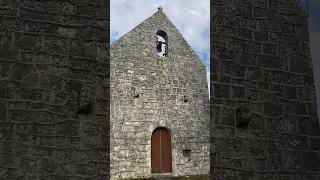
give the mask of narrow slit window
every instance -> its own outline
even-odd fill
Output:
[[[167,48],[168,50],[167,45],[167,34],[163,31],[161,30],[157,32],[157,39],[156,43],[157,53],[159,56],[167,57]]]

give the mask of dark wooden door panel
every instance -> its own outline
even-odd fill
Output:
[[[165,173],[172,172],[172,162],[171,141],[171,137],[169,132],[165,129],[156,129],[152,135],[151,140],[151,163],[152,173]]]
[[[172,172],[172,162],[171,145],[171,139],[170,135],[168,131],[163,131],[165,132],[161,133],[161,137],[162,155],[162,164],[161,162],[163,172]]]
[[[161,160],[160,151],[160,134],[161,132],[157,130],[152,134],[151,143],[151,163],[152,173],[157,173],[161,171],[161,168],[160,164]]]

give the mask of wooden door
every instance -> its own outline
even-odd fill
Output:
[[[163,128],[159,128],[154,131],[151,138],[151,165],[152,173],[167,173],[172,172],[172,161],[171,142],[171,138],[170,134],[167,130]]]

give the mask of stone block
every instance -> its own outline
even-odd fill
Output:
[[[66,144],[65,137],[59,137],[61,136],[56,137],[52,136],[43,136],[39,138],[40,140],[39,145],[43,146],[52,147],[60,148],[62,147],[69,146]]]
[[[16,141],[20,143],[24,143],[30,145],[35,145],[37,137],[35,136],[37,135],[33,135],[18,133],[16,133]]]
[[[215,177],[215,178],[225,180],[227,179],[232,180],[237,180],[238,175],[239,177],[239,172],[235,171],[236,170],[231,170],[219,169],[217,172],[216,176]]]
[[[5,172],[2,177],[5,179],[25,179],[26,177],[27,172],[26,174],[26,172],[18,168],[8,168]]]
[[[13,168],[17,167],[17,159],[14,154],[6,154],[1,156],[0,164],[5,167],[9,167]]]
[[[53,25],[51,23],[35,22],[25,21],[24,26],[23,28],[25,32],[35,33],[52,34],[53,32]]]
[[[226,25],[231,26],[239,26],[239,18],[237,17],[227,17],[226,20]],[[218,37],[217,35],[216,37]]]
[[[61,150],[55,150],[55,160],[61,163],[61,164],[73,161],[74,159],[73,150],[71,149],[63,149]]]
[[[320,161],[320,153],[308,151],[302,153],[302,164],[303,170],[318,172],[320,171],[320,166],[318,162]]]
[[[245,75],[244,66],[240,65],[242,64],[237,64],[230,61],[225,61],[227,62],[222,63],[222,73],[225,73],[231,76],[240,78],[244,78]]]
[[[49,75],[42,74],[44,75],[41,75],[40,80],[40,87],[46,89],[54,90],[59,91],[61,90],[62,81],[61,77],[57,76]]]
[[[58,172],[65,175],[70,175],[74,174],[74,170],[75,164],[68,162],[70,163],[65,163],[58,165],[60,171]]]
[[[308,143],[309,139],[308,138],[304,136],[292,135],[285,135],[284,138],[285,141],[288,149],[300,150],[307,149],[308,147]]]
[[[59,38],[51,36],[46,36],[45,40],[44,41],[44,51],[48,53],[61,54],[65,55],[68,54],[68,50],[70,45],[69,42],[69,40],[64,38]]]
[[[48,173],[52,173],[56,172],[57,168],[57,165],[54,159],[49,159],[45,158],[47,159],[42,159],[41,169],[45,172]]]
[[[38,20],[47,21],[49,16],[48,16],[49,14],[45,12],[41,11],[37,11],[26,8],[21,8],[20,12],[20,16],[23,17],[24,20]],[[41,16],[39,16],[39,13],[41,13]]]
[[[278,21],[274,19],[269,19],[271,18],[265,19],[264,18],[259,20],[258,19],[259,23],[260,29],[262,29],[266,31],[275,31],[273,32],[279,31],[280,28],[279,21]]]
[[[13,147],[14,147],[12,142],[0,142],[1,147],[0,149],[3,155],[4,154],[12,154],[13,152]]]
[[[70,50],[70,55],[75,56],[79,56],[89,58],[93,58],[95,55],[96,49],[95,45],[92,44],[94,43],[89,43],[78,41],[71,41]]]
[[[37,162],[34,158],[26,157],[21,157],[20,164],[20,166],[21,168],[33,171],[37,170]]]
[[[277,57],[269,55],[258,55],[257,58],[257,64],[259,67],[268,68],[279,69],[279,70],[283,69],[284,63],[282,58]],[[273,47],[275,46],[273,45],[272,45]],[[268,48],[267,46],[266,48]],[[273,54],[275,54],[274,52]]]
[[[102,147],[99,149],[91,150],[90,154],[89,152],[89,157],[87,157],[91,160],[98,161],[109,161],[110,157],[110,154],[106,153],[107,150],[106,147]]]
[[[250,122],[248,128],[251,130],[255,130],[260,131],[264,129],[264,119],[261,115],[253,113],[250,116],[251,121]]]
[[[38,1],[34,3],[34,8],[37,10],[42,11],[57,12],[60,10],[61,6],[61,2],[53,1],[48,1],[44,2],[40,1]]]
[[[69,38],[75,38],[77,35],[78,30],[76,28],[62,27],[56,27],[56,30],[55,31],[58,36],[61,36]]]
[[[252,10],[254,11],[253,15],[258,18],[269,18],[271,17],[270,10],[271,9],[264,8],[256,7]]]
[[[34,115],[34,121],[37,123],[53,123],[57,122],[55,120],[55,114],[51,113],[52,112],[41,111],[37,111],[39,112],[35,112]]]
[[[300,171],[301,169],[301,163],[300,163],[301,161],[299,152],[293,151],[285,151],[284,154],[284,166],[286,170],[291,171]]]
[[[287,99],[297,99],[297,88],[294,86],[286,86],[284,90],[285,94],[284,92],[284,97]]]
[[[307,115],[307,111],[306,106],[304,103],[298,102],[291,102],[290,105],[292,109],[292,112],[296,115]]]
[[[282,33],[287,34],[295,34],[295,25],[291,23],[281,22],[280,23],[280,28],[282,32]]]
[[[76,93],[81,92],[82,87],[82,83],[78,81],[73,80],[71,81],[66,81],[65,85],[64,89],[65,87],[64,91],[68,93]]]
[[[75,121],[71,121],[67,120],[68,121],[65,121],[61,123],[59,123],[58,128],[58,134],[65,136],[74,136],[79,135],[79,126],[80,122]]]
[[[82,175],[92,176],[97,174],[96,165],[95,163],[85,163],[83,164],[76,164],[75,167],[75,174]]]
[[[315,136],[320,136],[320,131],[318,131],[319,126],[319,122],[318,118],[312,118],[309,123],[310,127],[310,135]]]
[[[263,43],[263,52],[266,54],[273,55],[277,55],[277,45],[275,44],[267,43]]]
[[[35,72],[33,70],[33,66],[32,64],[28,64],[16,63],[15,65],[14,63],[11,69],[12,76],[10,77],[14,80],[23,80]]]
[[[42,135],[46,136],[49,135],[55,135],[55,125],[53,124],[33,124],[30,129],[30,133],[37,135]],[[44,115],[46,114],[42,114]],[[45,116],[41,116],[43,117]],[[38,120],[37,122],[39,122]]]
[[[73,154],[73,158],[75,162],[80,162],[78,163],[84,162],[90,160],[90,152],[91,154],[90,150],[75,150]]]
[[[0,79],[8,79],[11,75],[11,73],[10,68],[15,64],[11,62],[1,61],[1,63],[0,68],[1,66],[0,75]]]
[[[37,89],[23,88],[19,90],[18,95],[19,99],[22,100],[41,101],[42,97],[42,91]]]
[[[320,152],[320,138],[319,137],[311,138],[310,136],[310,148],[311,150]]]
[[[260,30],[256,31],[253,31],[253,34],[254,40],[258,41],[267,42],[268,40],[268,32]]]
[[[288,56],[289,62],[290,71],[300,73],[312,73],[312,64],[310,62],[306,61],[303,60],[309,58],[304,55],[300,54],[296,54],[298,55],[294,55]]]
[[[1,31],[0,34],[0,40],[1,38],[0,45],[0,50],[11,49],[12,43],[12,33],[9,31]]]
[[[43,147],[39,147],[36,146],[32,147],[31,155],[37,157],[52,158],[54,153],[54,149],[53,148]]]
[[[72,4],[68,2],[65,2],[61,4],[61,12],[64,14],[74,14],[76,13],[76,9],[75,5]]]
[[[239,52],[243,52],[247,49],[245,47],[247,46],[247,42],[242,40],[243,39],[239,39],[234,37],[230,37],[229,40],[229,47],[233,47],[231,48],[234,49],[234,50]]]
[[[264,105],[264,115],[272,117],[276,117],[282,115],[283,113],[283,106],[282,108],[281,104],[276,103],[272,102],[265,102]]]
[[[314,77],[312,75],[308,74],[304,75],[302,75],[302,85],[307,86],[313,86],[314,84]]]
[[[87,41],[92,41],[103,42],[107,41],[106,30],[104,29],[92,26],[85,26],[80,29],[78,34],[80,39]],[[96,36],[91,36],[92,34],[96,34]]]
[[[9,113],[10,115],[10,120],[13,122],[25,122],[23,123],[29,122],[33,122],[33,112],[31,111],[16,109],[17,110],[13,109],[10,109]]]
[[[230,96],[230,86],[225,85],[215,84],[213,90],[214,88],[214,94],[215,98],[229,98]]]
[[[242,87],[232,86],[232,98],[235,99],[243,99],[245,98],[245,94],[246,92],[244,87]]]
[[[310,101],[313,94],[314,94],[313,90],[314,91],[312,88],[308,87],[298,87],[297,90],[298,96],[300,100],[306,101]]]
[[[42,47],[42,39],[41,35],[31,35],[17,34],[16,32],[15,39],[15,48],[18,48],[20,50],[39,51],[40,51]]]
[[[22,144],[18,143],[20,144],[17,143],[15,149],[17,154],[22,155],[26,155],[27,157],[29,149],[30,146],[28,145]]]

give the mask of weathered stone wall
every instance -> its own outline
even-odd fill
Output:
[[[211,171],[212,179],[254,179],[300,179],[320,179],[320,135],[319,122],[317,118],[313,73],[309,49],[309,40],[307,20],[307,16],[297,4],[295,0],[211,0],[211,48],[212,54],[211,79],[212,87],[211,144]],[[251,112],[251,121],[247,129],[236,128],[236,107],[247,107]]]
[[[11,180],[22,179],[26,180],[37,179],[105,179],[109,177],[109,114],[108,110],[109,100],[109,8],[108,1],[96,0],[89,1],[85,0],[65,1],[49,0],[45,1],[35,0],[1,0],[0,5],[0,179]],[[88,102],[93,101],[93,110],[90,114],[76,115],[77,108]]]
[[[119,175],[123,177],[151,176],[151,134],[159,126],[165,127],[170,131],[172,138],[173,176],[181,175],[204,174],[209,174],[209,100],[205,66],[193,51],[174,26],[163,13],[157,12],[138,26],[115,42],[111,44],[110,52],[111,60],[111,134],[110,139],[111,147],[111,177],[115,179]],[[159,29],[166,32],[168,36],[168,57],[161,57],[156,54],[156,34]],[[183,157],[182,151],[186,148],[191,149],[191,157]],[[188,102],[184,102],[184,96],[188,97]],[[138,99],[133,97],[139,95]]]

